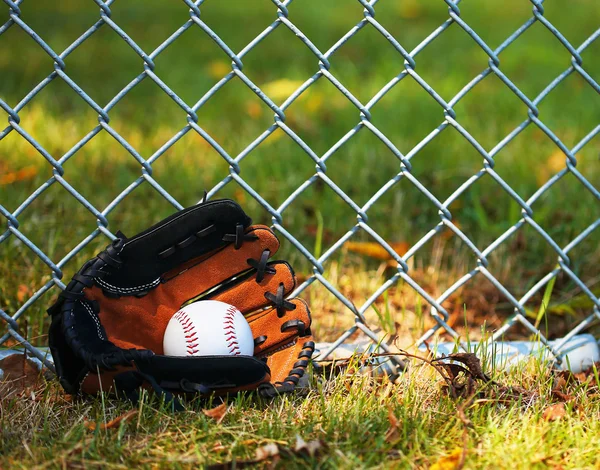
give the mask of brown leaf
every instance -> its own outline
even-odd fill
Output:
[[[388,407],[388,418],[390,426],[385,436],[385,442],[390,443],[396,442],[400,438],[399,425],[399,419],[395,416],[391,407]]]
[[[555,378],[554,382],[553,391],[556,390],[562,390],[566,388],[567,382],[564,376],[563,375],[559,375]]]
[[[0,391],[0,396],[7,396],[13,393],[20,393],[38,385],[43,375],[36,364],[25,356],[26,355],[17,353],[6,357],[0,361],[0,369],[4,372],[4,376],[2,382],[3,387]]]
[[[486,375],[483,371],[481,365],[480,359],[473,353],[455,353],[447,356],[442,359],[449,360],[459,362],[465,365],[471,375],[474,379],[478,379],[485,382],[490,382],[491,378]]]
[[[574,400],[576,398],[572,395],[564,393],[557,389],[552,389],[551,392],[552,396],[557,399],[561,402],[566,403]]]
[[[582,389],[581,385],[584,384],[586,385],[585,389],[588,396],[592,396],[598,393],[598,384],[596,380],[596,372],[600,367],[600,363],[596,363],[595,368],[591,367],[585,371],[575,374],[567,370],[557,372],[554,382],[552,392],[557,398],[561,399],[559,395],[555,392],[559,391],[570,397],[573,391]]]
[[[226,403],[222,403],[222,404],[214,408],[209,410],[203,409],[202,412],[207,416],[215,420],[217,424],[220,424],[224,418],[227,412],[227,407]]]
[[[464,398],[472,397],[478,390],[478,381],[491,384],[495,384],[482,370],[480,361],[474,353],[457,353],[431,360],[431,364],[443,369],[447,373],[446,382],[443,388],[453,398],[463,397]],[[460,362],[460,364],[445,361],[451,361]]]
[[[556,404],[552,405],[545,409],[543,413],[542,418],[547,421],[552,421],[559,420],[565,416],[566,412],[566,408],[564,403],[561,402]]]
[[[521,387],[515,386],[499,386],[491,389],[489,398],[495,399],[497,403],[511,405],[515,403],[532,404],[539,396],[538,392],[527,390]]]
[[[99,429],[104,430],[117,428],[121,422],[126,422],[134,416],[136,416],[139,410],[132,410],[112,420],[107,423],[102,423],[99,425]],[[95,422],[84,421],[84,425],[91,431],[96,430],[97,426]]]
[[[294,453],[299,454],[306,454],[313,457],[322,450],[324,446],[322,442],[318,440],[313,440],[308,442],[308,443],[303,440],[299,435],[296,435],[296,441],[294,449]]]
[[[344,245],[349,251],[376,259],[386,261],[392,259],[392,257],[389,252],[378,243],[372,242],[346,242]],[[392,248],[399,256],[403,256],[409,249],[409,244],[406,242],[395,242],[389,244]]]
[[[586,382],[588,378],[588,374],[585,372],[582,372],[574,374],[574,378],[580,382],[581,383]]]

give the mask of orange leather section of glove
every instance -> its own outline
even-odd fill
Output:
[[[160,284],[143,297],[125,296],[118,298],[109,298],[96,286],[83,290],[87,299],[97,301],[99,305],[99,318],[106,332],[109,341],[122,348],[148,349],[158,354],[163,354],[163,339],[167,324],[173,315],[185,302],[207,291],[230,278],[250,269],[246,259],[252,258],[258,260],[265,249],[273,254],[279,249],[279,242],[270,229],[264,226],[249,227],[248,232],[259,236],[257,240],[245,241],[237,251],[232,243],[209,257],[205,256],[189,262],[175,273],[171,272],[163,277],[169,280]],[[252,303],[242,299],[263,299],[263,304],[267,303],[264,297],[265,287],[271,287],[274,276],[268,274],[262,284],[257,284],[254,280],[243,283],[244,293],[235,295],[240,299],[241,305],[236,305],[241,311],[247,310],[244,305]]]
[[[291,328],[285,332],[281,330],[283,325],[290,320],[296,319],[302,321],[307,329],[311,322],[306,303],[300,299],[291,299],[291,302],[297,306],[295,310],[288,311],[280,318],[274,308],[260,312],[247,318],[255,338],[261,335],[267,336],[266,341],[255,348],[254,356],[267,356],[275,350],[286,346],[293,342],[298,335],[298,328]]]
[[[285,331],[281,331],[282,326],[287,322],[294,319],[302,321],[306,330],[310,329],[311,321],[308,306],[304,300],[296,298],[290,300],[296,306],[296,310],[286,311],[284,316],[279,318],[275,309],[271,309],[255,315],[248,319],[253,332],[258,332],[267,336],[267,340],[261,345],[255,348],[255,356],[268,356],[267,364],[271,371],[271,382],[282,382],[289,374],[294,365],[298,360],[298,356],[302,350],[305,342],[313,340],[311,336],[299,336],[298,328],[293,327]]]
[[[310,335],[296,338],[295,343],[290,347],[278,351],[268,356],[267,364],[271,371],[271,382],[284,382],[286,378],[290,375],[290,371],[294,368],[295,363],[300,360],[299,356],[304,348],[304,344],[310,341],[313,341],[313,337]],[[306,367],[299,367],[304,370]]]
[[[217,294],[207,296],[212,300],[216,300],[227,303],[236,307],[240,312],[246,316],[250,313],[266,306],[270,303],[265,297],[266,292],[275,293],[279,285],[283,283],[286,295],[290,293],[296,286],[294,276],[288,264],[284,262],[276,262],[268,265],[276,270],[276,274],[266,274],[264,279],[260,283],[256,283],[256,274],[240,283],[234,285],[224,291]],[[253,330],[255,337],[261,334]]]

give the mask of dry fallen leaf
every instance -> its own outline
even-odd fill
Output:
[[[117,428],[121,422],[126,422],[138,413],[138,410],[132,410],[112,420],[107,423],[101,423],[99,427],[101,430],[112,429]],[[84,421],[84,425],[91,431],[96,430],[97,426],[95,422]]]
[[[544,410],[542,418],[547,421],[554,421],[559,420],[565,416],[566,412],[565,404],[561,402],[550,406]]]
[[[491,381],[491,378],[482,370],[481,363],[480,359],[473,353],[454,353],[442,358],[445,360],[450,360],[454,361],[459,362],[465,365],[468,371],[473,378],[486,382]]]
[[[588,376],[587,372],[583,371],[575,374],[573,374],[574,378],[578,380],[581,383],[583,383],[587,381],[588,380]]]
[[[227,412],[227,407],[226,403],[222,403],[222,404],[214,408],[209,410],[203,409],[202,412],[207,416],[215,420],[217,424],[220,424],[224,418]]]
[[[430,470],[453,470],[457,469],[460,463],[461,458],[463,450],[462,448],[457,448],[450,453],[449,455],[443,456],[436,462],[430,467]]]
[[[598,395],[600,385],[597,380],[597,372],[600,368],[600,363],[599,361],[585,371],[575,374],[567,370],[562,371],[558,371],[553,384],[552,395],[556,398],[561,401],[569,402],[574,400],[574,394],[581,390],[585,390],[587,397],[594,397]],[[586,387],[581,387],[584,383]]]
[[[479,388],[479,382],[490,384],[495,384],[490,377],[485,374],[481,367],[481,363],[478,357],[472,353],[456,353],[441,357],[431,360],[432,365],[442,369],[447,373],[444,377],[445,382],[443,389],[453,398],[462,397],[466,398],[471,397],[476,393]]]
[[[395,416],[391,407],[388,407],[388,418],[390,425],[390,427],[386,433],[385,438],[385,442],[389,443],[396,442],[400,436],[399,429],[399,419]]]
[[[575,400],[575,397],[572,395],[564,393],[557,389],[552,389],[551,392],[552,396],[562,402],[566,403]]]
[[[385,261],[393,259],[389,252],[378,243],[372,242],[346,242],[344,245],[349,251],[376,259]],[[390,244],[391,248],[400,256],[402,256],[409,250],[409,244],[406,242],[394,242]]]
[[[0,391],[0,396],[6,396],[13,393],[23,392],[39,384],[40,379],[43,375],[35,363],[29,359],[23,354],[11,354],[0,361],[0,368],[4,374],[2,382],[3,387]]]

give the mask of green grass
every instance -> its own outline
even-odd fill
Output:
[[[286,397],[268,401],[250,397],[238,397],[227,402],[227,414],[219,425],[201,411],[217,405],[197,400],[187,403],[185,411],[173,414],[167,407],[145,395],[137,406],[112,400],[64,401],[54,383],[24,397],[2,400],[0,454],[0,465],[6,468],[86,468],[100,466],[104,468],[187,468],[255,459],[257,449],[273,442],[280,448],[279,468],[428,468],[451,455],[458,456],[465,450],[465,469],[597,468],[599,464],[597,449],[600,442],[600,403],[596,389],[588,383],[578,383],[567,388],[573,399],[565,405],[565,417],[556,421],[548,421],[543,413],[558,399],[551,391],[555,378],[547,369],[533,362],[509,373],[497,373],[495,379],[504,385],[520,387],[522,395],[507,399],[498,393],[502,386],[480,386],[480,395],[470,399],[451,399],[441,390],[439,378],[428,368],[416,367],[394,384],[348,373],[324,380],[315,374],[308,395]],[[305,441],[320,440],[320,450],[313,457],[293,453],[297,435]],[[132,410],[139,410],[130,420],[110,429],[102,429],[101,425]],[[397,419],[396,430],[391,432],[390,412]],[[258,468],[267,468],[272,458],[259,463]],[[96,430],[90,430],[90,423],[96,423]]]

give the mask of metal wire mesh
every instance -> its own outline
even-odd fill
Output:
[[[534,220],[536,202],[568,173],[576,178],[582,188],[600,202],[600,192],[577,168],[577,153],[600,132],[600,124],[570,149],[543,121],[538,106],[569,75],[577,74],[599,95],[600,86],[585,69],[581,53],[600,36],[600,28],[578,46],[573,46],[544,15],[544,6],[540,0],[530,0],[533,15],[494,50],[462,19],[458,1],[446,0],[449,17],[410,52],[376,20],[376,1],[356,0],[363,6],[363,17],[327,51],[321,51],[294,23],[287,9],[291,1],[272,0],[274,21],[236,54],[203,19],[201,13],[203,1],[183,0],[189,8],[190,18],[154,51],[146,52],[111,17],[111,1],[93,0],[99,6],[99,19],[61,53],[54,51],[22,18],[20,7],[22,1],[3,0],[10,10],[10,19],[0,27],[0,37],[12,28],[21,28],[53,59],[55,69],[17,103],[11,105],[0,98],[0,106],[8,115],[8,126],[0,132],[0,140],[14,131],[27,141],[52,167],[53,175],[12,213],[0,204],[0,213],[6,221],[6,229],[0,236],[0,244],[16,238],[46,264],[52,277],[11,315],[0,309],[0,316],[9,327],[0,340],[0,345],[12,337],[51,368],[44,353],[30,344],[19,331],[18,321],[39,298],[51,289],[64,288],[63,267],[96,237],[114,238],[106,216],[140,185],[150,185],[175,208],[182,209],[181,204],[153,178],[153,164],[189,132],[197,132],[229,164],[229,174],[208,192],[209,199],[234,181],[272,215],[272,227],[312,264],[313,271],[292,295],[298,295],[313,283],[320,283],[339,300],[347,314],[355,316],[355,323],[323,352],[324,357],[359,330],[385,350],[389,349],[364,314],[384,292],[402,280],[421,296],[430,308],[429,314],[436,324],[420,337],[418,344],[425,342],[441,329],[456,339],[460,336],[448,323],[449,314],[442,303],[477,275],[486,277],[512,305],[514,313],[492,337],[498,339],[518,323],[534,334],[556,355],[560,345],[550,345],[542,333],[526,316],[525,304],[560,273],[564,273],[593,302],[593,311],[570,331],[564,342],[600,318],[600,300],[575,272],[568,253],[600,226],[600,217],[563,247]],[[21,126],[19,113],[38,93],[55,80],[63,80],[98,114],[98,125],[62,156],[52,155]],[[70,77],[64,59],[102,28],[113,29],[143,61],[143,70],[104,107],[99,104]],[[110,125],[110,115],[112,108],[145,79],[154,82],[187,115],[187,123],[147,160]],[[154,72],[156,58],[189,28],[200,28],[231,60],[231,70],[194,104],[187,103]],[[275,113],[272,125],[237,155],[231,155],[198,124],[198,111],[223,87],[236,76]],[[67,181],[64,164],[103,130],[111,135],[139,164],[140,175],[105,208],[97,208]],[[30,204],[52,185],[59,185],[88,210],[97,223],[97,228],[86,237],[73,243],[70,252],[58,261],[37,247],[19,227],[19,217]],[[315,73],[279,106],[243,72],[245,56],[278,28],[288,28],[314,56]],[[315,165],[315,173],[301,185],[278,207],[273,207],[244,177],[244,158],[278,129],[288,135]],[[356,98],[331,71],[330,62],[340,48],[363,28],[372,28],[393,47],[404,64],[403,69],[365,104]],[[357,125],[320,156],[286,123],[286,110],[308,89],[320,81],[329,81],[356,109]],[[397,158],[400,170],[361,206],[330,178],[326,162],[363,128],[376,136]],[[402,153],[371,120],[371,110],[393,88],[409,76],[439,104],[444,120],[407,153]],[[571,65],[553,80],[533,100],[527,96],[500,69],[500,54],[535,23],[541,24],[556,37],[571,57]],[[453,107],[488,75],[495,75],[527,108],[527,117],[488,152],[463,126]],[[446,102],[416,70],[419,54],[454,24],[461,28],[488,57],[488,65],[450,100]],[[379,243],[397,264],[395,271],[362,305],[357,306],[326,278],[324,265],[354,234],[362,230]],[[317,258],[286,226],[286,210],[309,188],[317,183],[327,185],[357,216],[349,231]],[[369,209],[402,180],[406,180],[438,209],[439,223],[401,256],[369,223]],[[529,126],[535,126],[550,138],[565,157],[565,167],[546,182],[526,201],[496,171],[495,156]],[[453,219],[450,205],[486,174],[490,176],[521,208],[521,218],[487,247],[478,247]],[[443,201],[439,199],[412,172],[412,160],[418,158],[419,151],[447,127],[453,128],[483,157],[482,167]],[[525,225],[531,227],[551,246],[557,256],[558,264],[518,299],[488,269],[488,256]],[[412,277],[408,261],[437,234],[449,228],[477,258],[477,265],[435,298]]]

